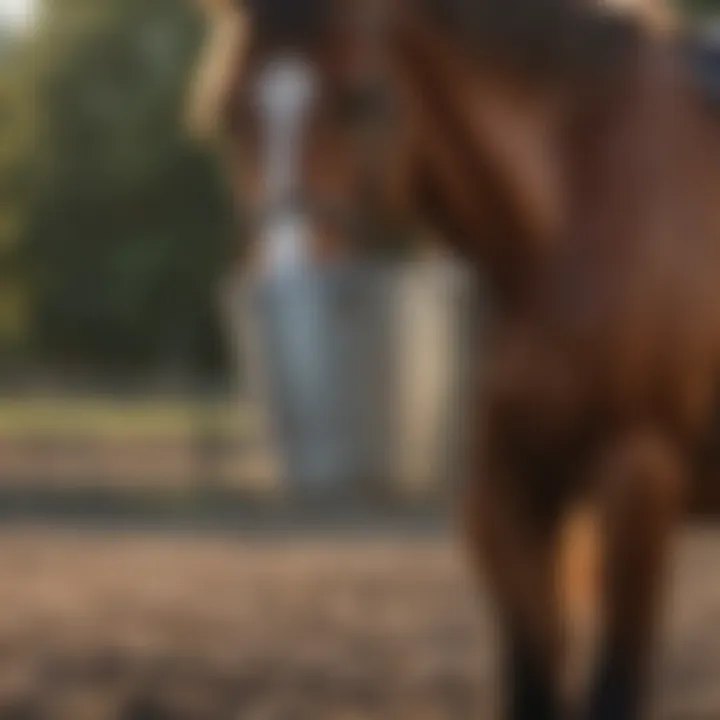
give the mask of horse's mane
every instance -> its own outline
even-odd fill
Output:
[[[612,58],[636,46],[645,19],[638,13],[622,13],[610,7],[613,3],[596,0],[418,0],[423,10],[434,23],[473,54],[487,60],[504,64],[520,71],[553,78],[585,71],[606,65]]]
[[[593,52],[600,52],[630,36],[629,27],[636,28],[640,9],[649,3],[662,4],[664,0],[405,0],[408,12],[424,12],[438,25],[478,53],[485,53],[540,71],[556,71],[576,66],[578,60],[591,59]],[[322,33],[337,7],[337,0],[242,0],[253,18],[256,40],[259,44],[272,43],[297,45],[312,44]],[[607,12],[610,7],[632,8],[634,15]]]
[[[321,33],[331,15],[333,7],[333,0],[243,0],[244,4],[253,16],[258,42],[265,42],[296,45],[311,44]]]
[[[474,53],[523,71],[553,78],[595,67],[607,66],[607,61],[636,46],[639,26],[637,20],[600,12],[599,5],[617,3],[656,3],[664,0],[405,0],[410,11],[424,13],[434,25]],[[215,11],[207,16],[209,30],[205,49],[199,60],[188,108],[190,126],[196,134],[211,136],[216,134],[221,118],[223,98],[249,45],[256,43],[312,44],[322,32],[331,15],[335,0],[219,0]],[[248,15],[253,17],[252,30],[248,26]]]

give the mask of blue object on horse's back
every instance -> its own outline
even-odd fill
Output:
[[[707,23],[693,33],[687,43],[687,51],[694,80],[701,90],[714,104],[720,108],[720,20],[712,23]]]

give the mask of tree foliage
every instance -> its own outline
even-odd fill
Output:
[[[679,4],[682,9],[683,10],[691,14],[706,15],[715,15],[720,14],[720,0],[679,0]]]
[[[164,0],[51,0],[42,11],[41,20],[12,73],[15,96],[12,107],[21,118],[11,132],[0,124],[0,160],[3,180],[15,175],[9,207],[0,209],[0,250],[11,248],[15,279],[21,278],[29,298],[27,351],[45,360],[106,367],[157,367],[182,359],[212,363],[218,356],[216,285],[232,251],[234,229],[223,179],[213,158],[193,147],[183,134],[180,118],[190,67],[196,54],[200,27],[188,3]],[[11,163],[2,161],[2,151],[7,145],[20,155]],[[15,141],[25,133],[29,141]]]

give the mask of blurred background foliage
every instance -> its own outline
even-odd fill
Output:
[[[167,0],[49,0],[39,13],[37,26],[30,33],[1,35],[0,101],[0,343],[16,361],[98,369],[159,369],[182,362],[208,371],[217,369],[222,357],[217,307],[217,282],[231,259],[235,234],[229,200],[216,158],[189,143],[179,122],[190,70],[200,40],[201,26],[189,3]]]
[[[190,69],[203,31],[189,0],[48,0],[39,7],[33,30],[20,32],[0,27],[0,343],[4,358],[20,366],[72,367],[101,371],[161,372],[182,362],[208,373],[221,369],[224,355],[217,303],[217,284],[235,252],[236,237],[230,203],[218,159],[192,145],[184,136],[179,121]],[[720,11],[720,0],[686,0],[687,9],[699,12]]]
[[[676,0],[676,4],[684,11],[691,14],[716,14],[720,13],[720,0]]]

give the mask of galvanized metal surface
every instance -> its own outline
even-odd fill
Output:
[[[414,491],[432,491],[443,481],[462,473],[463,434],[469,350],[473,344],[468,322],[473,306],[474,288],[463,268],[448,260],[435,260],[397,267],[349,263],[320,268],[298,268],[295,272],[253,279],[243,293],[245,299],[236,322],[243,328],[243,357],[251,358],[253,395],[267,408],[271,437],[281,459],[283,479],[296,490],[322,493],[348,489],[367,489],[372,482]]]

